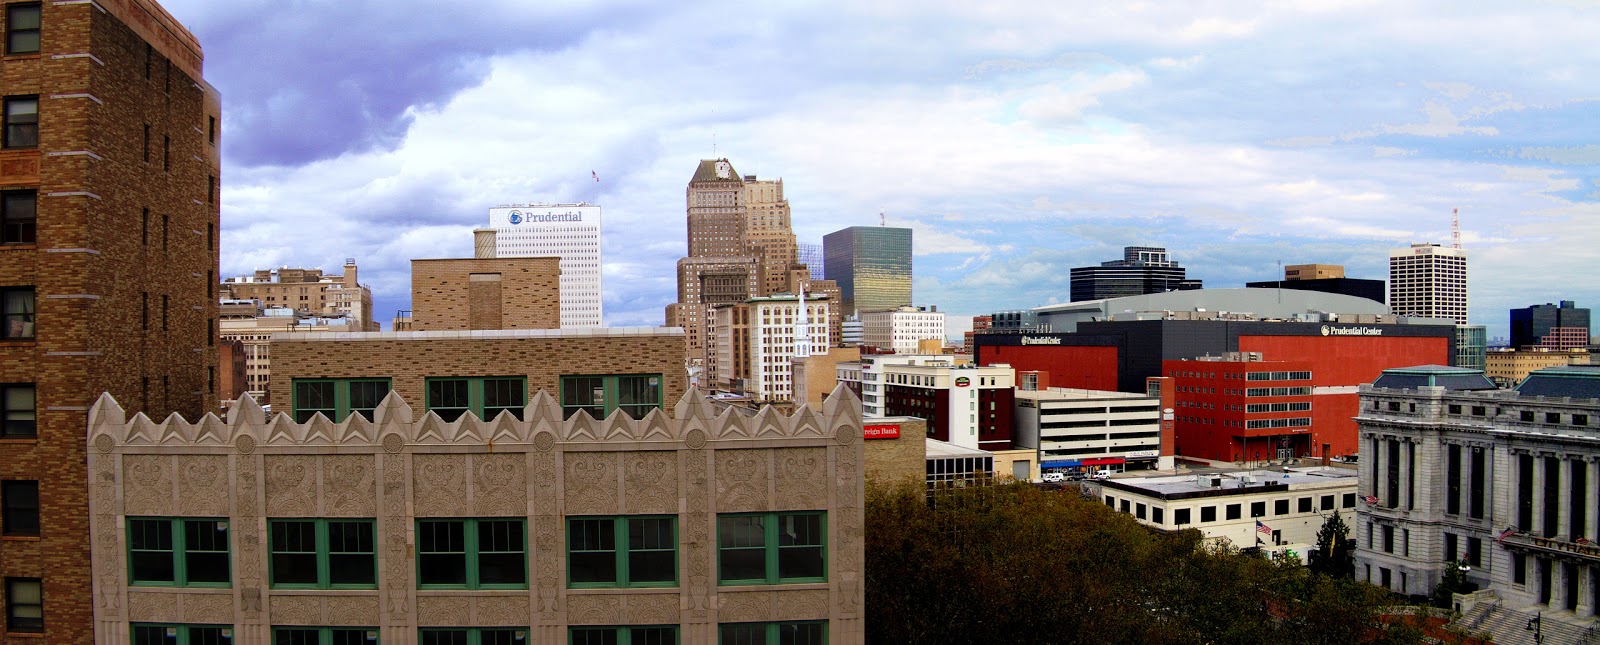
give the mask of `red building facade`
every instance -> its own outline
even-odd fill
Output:
[[[1258,461],[1290,456],[1296,457],[1320,453],[1324,429],[1313,422],[1315,402],[1312,364],[1304,361],[1250,361],[1210,359],[1164,361],[1164,372],[1171,380],[1174,397],[1174,431],[1178,454],[1222,461]]]

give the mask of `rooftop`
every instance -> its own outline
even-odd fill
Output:
[[[1313,489],[1355,486],[1359,479],[1359,472],[1353,469],[1317,466],[1308,468],[1288,468],[1230,472],[1112,479],[1102,482],[1105,486],[1167,499],[1202,496],[1248,494],[1273,488]],[[1220,480],[1220,486],[1211,486],[1213,480]],[[1255,483],[1245,483],[1253,477]]]
[[[1117,400],[1146,399],[1155,401],[1159,399],[1143,394],[1112,391],[1052,387],[1045,390],[1016,390],[1016,397],[1037,400],[1102,400],[1113,399]]]
[[[1562,397],[1600,399],[1600,365],[1568,365],[1546,368],[1532,372],[1522,383],[1515,388],[1519,395],[1526,396]]]
[[[1450,391],[1479,390],[1494,390],[1499,388],[1479,370],[1438,365],[1426,365],[1385,370],[1372,384],[1374,388],[1413,389],[1421,387],[1442,387]]]
[[[272,334],[271,341],[310,341],[323,342],[437,340],[446,339],[466,340],[545,339],[646,336],[684,336],[684,330],[680,327],[596,327],[559,329],[427,331],[320,333],[293,332]]]

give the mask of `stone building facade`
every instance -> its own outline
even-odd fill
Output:
[[[1393,369],[1361,389],[1360,438],[1361,503],[1355,524],[1357,578],[1406,594],[1428,594],[1439,583],[1447,562],[1463,562],[1471,568],[1467,576],[1509,610],[1542,615],[1544,620],[1594,627],[1600,611],[1596,596],[1600,585],[1600,423],[1600,368],[1572,367],[1536,371],[1518,390],[1497,390],[1482,372],[1441,367]]]
[[[322,416],[297,424],[281,413],[270,418],[246,397],[223,420],[211,415],[192,423],[176,416],[157,423],[141,415],[129,416],[107,395],[92,409],[88,435],[95,620],[100,643],[125,643],[136,627],[157,625],[182,631],[225,629],[233,644],[256,645],[296,628],[374,630],[384,645],[406,645],[442,630],[486,634],[508,627],[521,643],[560,644],[582,631],[663,628],[684,643],[712,642],[733,632],[800,635],[798,642],[863,642],[863,443],[859,404],[848,391],[836,391],[819,411],[805,406],[786,417],[769,408],[752,417],[729,413],[715,417],[711,404],[693,389],[677,402],[672,416],[657,411],[637,421],[620,416],[596,422],[584,414],[565,421],[553,397],[538,393],[517,419],[508,414],[489,424],[470,416],[448,423],[432,413],[419,414],[397,394],[390,394],[369,420],[358,413],[335,425]],[[638,567],[612,571],[621,584],[580,584],[575,580],[591,571],[584,521],[655,519],[669,526],[670,573],[661,584],[626,584]],[[371,573],[357,586],[282,584],[293,551],[280,534],[294,524],[360,526],[366,540],[338,552]],[[436,523],[512,526],[490,543],[468,543],[465,566],[487,579],[492,548],[496,585],[466,575],[467,584],[429,584],[442,572]],[[821,559],[783,560],[818,564],[811,578],[787,579],[769,554],[764,579],[727,580],[742,547],[773,552],[779,544],[820,546]],[[224,537],[209,543],[211,561],[190,561],[181,574],[148,566],[153,558],[193,559],[193,535]],[[152,551],[148,534],[170,522],[185,529],[185,544]],[[752,519],[769,527],[753,544],[739,541]],[[772,526],[806,527],[779,541]],[[612,549],[639,549],[621,537]],[[329,547],[318,546],[316,558],[330,559]],[[220,582],[188,582],[198,575]]]
[[[379,331],[379,324],[373,317],[371,288],[358,282],[358,268],[354,258],[348,258],[343,267],[343,273],[339,275],[324,274],[321,269],[285,268],[256,270],[252,275],[232,277],[221,283],[222,298],[232,300],[257,300],[268,309],[283,308],[315,314],[333,316],[342,316],[352,321],[353,331]]]
[[[155,2],[147,0],[97,0],[93,2],[5,2],[1,8],[0,92],[6,124],[0,148],[0,241],[0,399],[5,405],[0,429],[0,500],[19,502],[0,527],[0,643],[77,644],[92,643],[85,458],[82,436],[89,408],[103,391],[152,416],[200,415],[218,400],[215,332],[220,194],[220,97],[203,77],[200,42]]]
[[[412,328],[419,331],[529,329],[552,329],[560,327],[560,257],[528,257],[521,258],[413,259],[412,264]]]

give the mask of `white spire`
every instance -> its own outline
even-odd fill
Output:
[[[798,313],[796,319],[794,333],[794,358],[805,358],[811,355],[810,337],[804,288],[803,282],[799,287],[798,304]]]

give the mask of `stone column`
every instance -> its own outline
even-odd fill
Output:
[[[1576,572],[1579,577],[1578,590],[1578,599],[1575,613],[1579,618],[1594,615],[1595,611],[1595,567],[1591,565],[1579,565]]]
[[[1542,532],[1544,512],[1544,483],[1546,475],[1544,457],[1535,451],[1532,455],[1533,471],[1532,490],[1524,492],[1531,497],[1532,517],[1532,525],[1528,527],[1518,527],[1527,532],[1537,534]]]
[[[1600,544],[1600,519],[1600,497],[1600,491],[1595,490],[1600,486],[1600,460],[1592,455],[1585,459],[1584,465],[1588,472],[1589,499],[1586,500],[1587,508],[1585,535],[1593,542]]]
[[[1409,500],[1412,499],[1411,489],[1412,485],[1411,457],[1415,448],[1415,444],[1411,440],[1407,439],[1401,442],[1400,461],[1398,473],[1400,479],[1399,491],[1400,499],[1393,500],[1393,508],[1404,509],[1410,510]]]
[[[1561,560],[1551,559],[1550,564],[1551,592],[1549,605],[1551,609],[1556,610],[1564,609],[1566,605],[1566,566]]]

